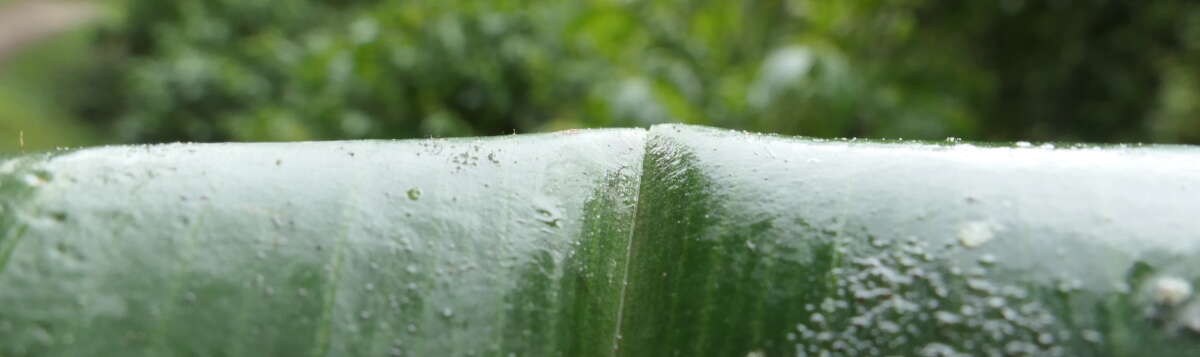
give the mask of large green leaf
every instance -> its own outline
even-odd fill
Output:
[[[1200,355],[1200,299],[1186,299],[1200,272],[1200,149],[1174,146],[1124,147],[978,146],[974,144],[832,141],[766,136],[683,126],[657,126],[649,133],[622,325],[620,350],[634,356],[698,355],[747,356],[758,351],[770,356],[832,355]]]
[[[1181,355],[1200,354],[1200,298],[1192,297],[1191,286],[1199,281],[1200,150],[1192,147],[1051,146],[812,140],[669,125],[646,130],[621,129],[479,139],[248,144],[183,144],[97,148],[18,157],[0,163],[0,356],[87,355],[681,355]]]
[[[26,157],[4,162],[0,181],[4,202],[0,267],[0,356],[273,355],[440,355],[444,353],[496,355],[608,355],[611,346],[642,154],[644,130],[601,130],[570,133],[484,139],[253,144],[183,144],[101,148]]]

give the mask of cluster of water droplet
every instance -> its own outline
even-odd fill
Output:
[[[879,252],[851,259],[831,272],[837,284],[822,303],[805,305],[808,318],[796,325],[796,331],[787,333],[787,339],[795,345],[797,355],[878,355],[888,353],[927,356],[957,356],[1062,355],[1066,352],[1061,343],[1075,337],[1093,343],[1101,341],[1100,332],[1085,330],[1074,336],[1047,307],[1030,297],[1030,292],[1018,286],[1005,284],[988,278],[988,269],[996,259],[986,254],[968,269],[954,267],[942,258],[960,247],[948,244],[939,252],[932,252],[926,242],[910,239],[902,243],[875,240],[871,243]]]
[[[471,146],[458,153],[450,155],[450,162],[455,165],[454,172],[460,172],[466,168],[479,166],[481,159],[486,158],[486,161],[496,165],[501,164],[497,154],[503,149],[494,149],[485,155],[482,151],[482,147],[476,144]]]

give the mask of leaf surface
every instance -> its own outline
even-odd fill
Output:
[[[251,144],[184,144],[98,148],[51,155],[23,157],[6,162],[0,178],[5,195],[0,280],[0,355],[436,355],[446,352],[487,355],[609,354],[640,168],[644,130],[599,130],[570,133],[479,139]]]
[[[1200,149],[1176,146],[1053,148],[1049,146],[823,140],[759,135],[667,124],[650,130],[622,326],[620,351],[629,356],[769,355],[1195,355],[1200,352],[1200,300],[1182,293],[1200,278],[1199,241]]]
[[[658,125],[649,130],[619,129],[477,139],[238,144],[186,144],[110,147],[21,156],[0,163],[0,356],[109,355],[598,355],[647,356],[736,355],[1195,355],[1200,352],[1200,299],[1192,295],[1199,276],[1200,149],[1178,146],[1051,146],[824,140],[758,135],[679,125]]]

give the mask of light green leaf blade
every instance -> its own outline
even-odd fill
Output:
[[[446,353],[490,355],[609,354],[640,170],[644,130],[599,130],[479,139],[252,144],[183,144],[97,148],[6,161],[0,176],[5,197],[1,246],[8,250],[0,272],[0,355],[434,355]]]
[[[1200,282],[1200,219],[1200,149],[1175,146],[1053,148],[1049,146],[823,140],[758,135],[697,127],[671,125],[654,127],[649,134],[636,231],[630,261],[630,287],[624,304],[620,351],[629,356],[662,355],[856,355],[1194,355],[1200,351],[1200,298],[1185,299],[1188,286]]]

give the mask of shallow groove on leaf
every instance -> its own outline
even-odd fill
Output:
[[[348,185],[346,198],[341,206],[340,215],[340,225],[330,267],[326,272],[327,276],[324,289],[322,309],[322,320],[318,324],[314,356],[328,356],[332,342],[331,335],[334,327],[339,283],[346,246],[349,240],[349,233],[351,220],[349,216],[353,201],[357,199],[359,192],[357,184],[359,180],[358,170],[350,169],[354,173]]]

